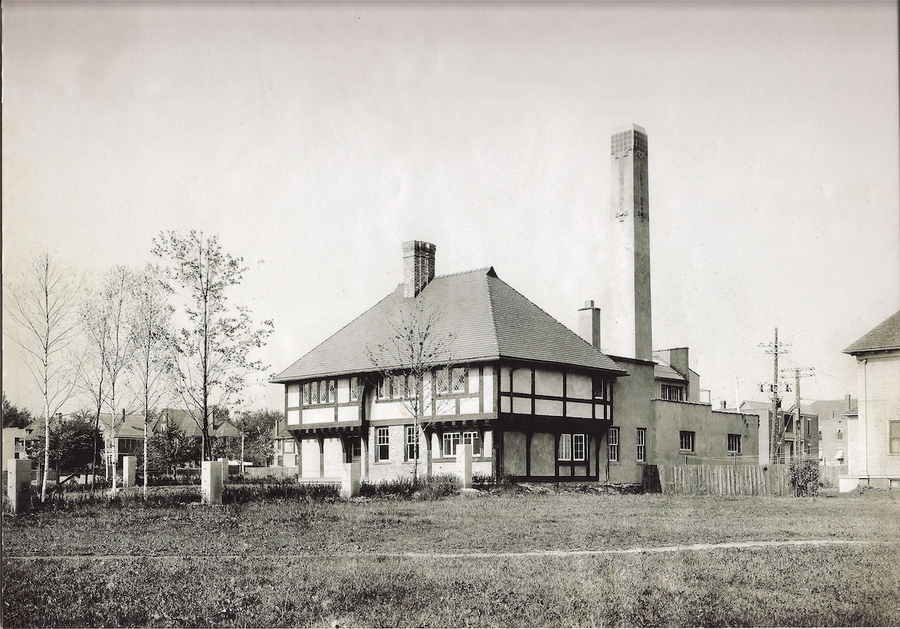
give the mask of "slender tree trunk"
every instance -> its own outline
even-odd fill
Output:
[[[42,481],[41,500],[42,504],[46,501],[47,481],[47,477],[49,469],[50,437],[50,409],[49,400],[45,400],[45,441],[44,464],[44,468]]]

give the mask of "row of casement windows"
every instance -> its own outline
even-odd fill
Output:
[[[402,375],[387,376],[381,379],[377,391],[378,399],[384,400],[393,399],[411,399],[417,392],[417,378],[409,374],[400,374]],[[435,389],[438,395],[458,394],[468,392],[468,368],[453,368],[451,369],[443,369],[432,372],[432,380],[435,384]]]
[[[441,435],[441,453],[443,457],[456,457],[459,443],[472,444],[472,455],[478,457],[482,456],[482,439],[480,433],[476,431],[466,431],[462,432],[446,432]],[[419,434],[415,426],[405,426],[405,443],[404,460],[413,460],[419,457],[419,449],[420,443]],[[390,442],[389,429],[385,427],[376,428],[376,461],[390,461]]]
[[[336,401],[336,380],[332,379],[304,383],[302,389],[302,403],[306,406],[310,405],[331,404]],[[358,382],[356,377],[350,378],[349,397],[350,401],[356,401],[358,397],[357,392]]]

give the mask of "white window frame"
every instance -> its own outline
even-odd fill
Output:
[[[415,425],[407,425],[405,428],[405,452],[406,460],[411,461],[419,458],[419,438]]]
[[[636,428],[636,460],[639,462],[646,462],[646,428]]]
[[[564,433],[560,435],[558,454],[558,461],[572,461],[572,435],[569,433]]]
[[[291,454],[295,453],[294,441],[291,439],[284,439],[283,442],[283,452],[286,454]]]
[[[586,460],[587,448],[587,439],[585,434],[581,433],[572,434],[572,460],[575,462],[583,462]]]
[[[390,457],[390,444],[389,429],[386,427],[376,428],[376,461],[387,461]],[[385,448],[385,453],[382,452],[382,448]]]
[[[610,427],[607,434],[608,456],[608,460],[611,462],[619,462],[619,442],[620,432],[619,427]]]
[[[462,441],[463,444],[472,444],[472,457],[481,456],[483,443],[478,431],[465,431],[462,436],[463,440]]]
[[[445,432],[442,436],[442,455],[444,458],[455,457],[457,454],[457,450],[458,446],[461,441],[461,432]]]
[[[888,420],[888,451],[890,455],[900,454],[900,420]]]

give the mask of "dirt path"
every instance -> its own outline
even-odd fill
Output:
[[[388,558],[433,559],[505,558],[534,557],[598,556],[605,555],[684,552],[729,549],[749,549],[794,546],[873,545],[896,545],[900,542],[857,540],[794,540],[792,541],[754,541],[650,547],[641,547],[624,549],[572,550],[542,550],[518,552],[387,552],[368,551],[323,553],[305,553],[295,556],[345,557],[360,556]],[[246,558],[275,559],[284,558],[284,555],[255,554],[241,554],[192,555],[188,554],[170,555],[51,555],[3,556],[4,561],[53,560],[74,560],[81,559],[104,560],[165,559],[181,559],[193,557],[214,557],[218,559],[241,559]]]

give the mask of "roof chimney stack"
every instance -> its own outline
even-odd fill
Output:
[[[579,334],[583,339],[592,344],[595,348],[600,349],[601,335],[600,318],[601,312],[600,308],[594,307],[594,300],[584,301],[584,307],[579,310]]]
[[[404,298],[415,298],[435,276],[435,245],[424,241],[409,241],[402,244],[404,261]]]

